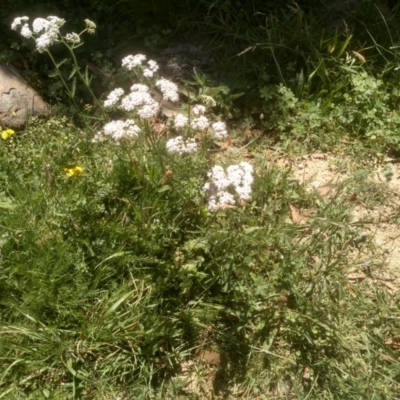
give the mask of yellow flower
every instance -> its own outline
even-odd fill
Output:
[[[15,134],[14,130],[10,129],[9,129],[2,131],[1,134],[2,139],[4,140],[8,139],[11,135]]]
[[[76,166],[72,168],[64,168],[64,170],[66,173],[67,177],[71,177],[75,175],[81,175],[83,172],[83,168],[79,166]]]

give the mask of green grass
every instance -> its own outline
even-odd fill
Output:
[[[208,114],[233,118],[245,113],[246,119],[230,130],[233,141],[220,149],[220,143],[198,134],[199,153],[176,157],[165,150],[166,135],[156,133],[149,123],[140,122],[139,138],[126,138],[119,144],[112,141],[92,142],[94,135],[111,116],[122,118],[122,112],[90,108],[73,113],[62,101],[48,121],[35,121],[25,129],[0,142],[0,366],[0,399],[187,399],[230,398],[259,399],[398,399],[400,372],[397,341],[400,334],[399,295],[368,278],[357,283],[346,275],[362,271],[373,244],[361,239],[366,223],[353,221],[351,213],[359,198],[370,208],[391,199],[384,186],[371,181],[366,156],[397,148],[397,92],[393,86],[344,58],[349,40],[335,32],[327,40],[321,31],[314,33],[300,12],[271,17],[270,45],[248,71],[236,62],[225,82],[214,82],[196,70],[192,87],[218,101]],[[264,149],[284,152],[302,149],[332,149],[362,165],[326,199],[298,184],[290,170],[278,166]],[[251,200],[216,212],[209,211],[203,187],[211,166],[235,164],[247,160],[255,167]],[[212,9],[206,20],[193,25],[214,26],[214,43],[223,48],[227,36],[240,45],[257,41],[258,29],[252,27],[243,38],[240,25],[235,35],[229,30],[235,17],[232,2],[225,2],[223,8]],[[295,63],[285,70],[286,87],[266,76],[286,65],[300,31],[304,34]],[[248,86],[256,87],[241,105],[231,96]],[[342,51],[322,56],[322,49],[331,38]],[[310,211],[302,223],[293,222],[293,208]],[[273,69],[252,75],[265,58],[271,57]],[[120,85],[129,87],[133,78],[114,71]],[[243,130],[263,129],[258,139],[246,139]],[[203,361],[205,350],[220,358],[215,364]],[[238,85],[229,86],[230,73],[237,73]],[[61,89],[48,84],[48,93],[58,94]],[[69,175],[67,170],[81,166],[83,172]],[[322,47],[311,54],[311,50],[320,38]],[[173,129],[166,125],[167,135],[174,136]],[[302,73],[299,60],[308,62]],[[221,52],[221,63],[230,54]],[[74,104],[82,105],[77,93]],[[199,101],[193,94],[187,101]],[[247,19],[254,15],[245,9]],[[273,130],[273,140],[266,135]]]
[[[2,365],[0,396],[4,398],[112,398],[122,394],[127,398],[170,398],[185,395],[179,384],[181,366],[191,360],[200,365],[195,349],[204,348],[220,353],[223,360],[215,368],[214,395],[234,396],[232,389],[248,398],[281,398],[283,387],[290,384],[293,398],[335,399],[340,398],[358,399],[367,392],[372,399],[396,398],[400,368],[395,352],[383,343],[399,334],[397,299],[378,287],[365,292],[349,282],[345,275],[353,266],[347,256],[362,228],[349,222],[351,203],[338,193],[336,199],[323,200],[305,192],[287,171],[282,171],[260,155],[254,158],[256,174],[252,201],[243,207],[209,215],[204,209],[205,201],[199,182],[203,181],[208,167],[197,157],[167,161],[173,173],[167,186],[161,184],[164,174],[153,153],[143,144],[127,143],[123,146],[90,143],[91,133],[78,130],[66,121],[51,120],[46,123],[38,123],[10,140],[2,141],[0,162],[3,196],[11,208],[1,208],[1,308],[0,353]],[[291,223],[289,204],[315,210],[304,226]],[[75,165],[83,166],[84,174],[67,178],[63,169]],[[191,398],[207,398],[210,394],[198,392]]]

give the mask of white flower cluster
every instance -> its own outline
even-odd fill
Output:
[[[146,60],[146,56],[142,54],[138,54],[136,55],[129,55],[123,58],[122,61],[122,66],[127,68],[127,69],[131,71],[132,70],[139,66],[143,67],[142,63]],[[155,72],[159,71],[159,67],[156,61],[152,60],[147,61],[148,66],[144,67],[143,72],[143,76],[148,78],[152,78],[153,77]]]
[[[208,128],[209,126],[209,122],[207,117],[203,116],[198,116],[200,117],[194,118],[191,122],[191,127],[195,130],[203,130]]]
[[[185,153],[195,153],[197,150],[197,145],[195,139],[190,139],[184,140],[181,135],[177,137],[169,140],[166,144],[167,151],[171,153],[175,153],[179,155],[181,155]]]
[[[148,64],[148,67],[145,68],[143,72],[143,76],[145,77],[149,77],[150,78],[154,76],[154,73],[158,71],[159,67],[157,63],[153,60],[149,60],[147,64]]]
[[[25,17],[16,17],[11,25],[11,29],[15,30],[19,30],[21,35],[26,38],[30,38],[35,37],[36,45],[37,50],[42,53],[46,50],[53,44],[59,41],[60,34],[59,29],[65,24],[65,20],[55,16],[50,16],[46,19],[40,18],[35,19],[32,24],[32,31],[27,22],[30,18],[25,16]],[[80,41],[79,35],[72,33],[74,34],[70,34],[69,38],[73,37],[76,42],[76,36]]]
[[[108,123],[103,127],[103,131],[97,133],[93,139],[92,142],[102,141],[104,138],[104,136],[109,136],[116,141],[120,141],[124,137],[137,137],[138,133],[140,132],[140,128],[136,124],[134,120],[128,119],[125,121],[119,120],[115,120]]]
[[[175,102],[179,100],[178,87],[176,84],[164,78],[162,78],[156,82],[156,86],[159,88],[163,95],[163,99],[166,100],[171,100],[169,101]]]
[[[202,105],[198,104],[192,107],[191,111],[194,116],[197,116],[191,122],[190,126],[191,125],[192,129],[197,130],[204,130],[208,128],[210,124],[208,119],[204,114],[206,111],[206,107]]]
[[[227,130],[226,125],[225,123],[220,121],[221,122],[216,122],[212,124],[212,128],[214,135],[215,138],[220,140],[225,138],[228,134]]]
[[[94,34],[97,27],[95,23],[92,21],[88,19],[85,19],[84,21],[86,25],[86,28],[89,34]]]
[[[111,107],[117,103],[120,99],[123,94],[124,94],[124,90],[121,88],[117,88],[110,92],[105,101],[104,104],[105,107]]]
[[[204,115],[205,111],[206,111],[206,107],[202,105],[198,104],[194,106],[193,106],[191,110],[192,112],[195,116]]]
[[[158,111],[159,105],[152,97],[147,86],[142,84],[134,84],[130,89],[130,93],[123,98],[124,90],[121,88],[114,89],[108,96],[104,103],[104,107],[111,107],[116,105],[120,108],[127,112],[136,111],[141,118],[153,118]],[[120,105],[116,104],[121,100]]]
[[[129,55],[123,58],[122,60],[122,64],[123,68],[125,66],[128,70],[132,70],[136,67],[140,65],[142,65],[142,63],[146,58],[146,56],[141,54],[138,54],[134,56],[133,55]]]
[[[184,116],[184,115],[179,113],[179,114],[176,115],[174,119],[174,125],[175,129],[180,129],[184,127],[188,124],[188,117]]]
[[[251,195],[251,186],[253,182],[253,167],[248,162],[242,162],[238,165],[230,165],[225,172],[224,168],[218,165],[215,165],[208,174],[210,181],[205,184],[203,188],[208,196],[208,203],[207,208],[211,211],[216,211],[219,209],[235,205],[236,201],[234,195],[229,192],[229,188],[235,189],[234,190],[241,200],[248,200]]]
[[[71,33],[67,33],[65,37],[66,41],[72,44],[77,44],[81,42],[80,36],[77,34],[73,32]]]

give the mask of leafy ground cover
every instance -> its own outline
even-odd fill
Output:
[[[43,93],[54,105],[54,115],[46,121],[35,121],[20,132],[2,129],[0,145],[0,399],[167,399],[171,398],[316,399],[397,399],[400,387],[399,264],[386,243],[396,243],[399,200],[397,158],[396,32],[390,27],[397,11],[383,10],[366,1],[365,16],[373,9],[378,26],[366,29],[361,13],[346,14],[352,27],[322,31],[312,8],[269,9],[265,28],[251,23],[259,18],[257,1],[240,5],[238,26],[235,5],[229,1],[215,5],[202,2],[192,9],[182,6],[180,22],[185,29],[207,29],[211,45],[221,53],[215,60],[223,75],[192,68],[192,76],[174,84],[157,76],[163,66],[137,55],[114,60],[121,47],[111,55],[92,53],[103,73],[92,78],[88,67],[80,62],[87,46],[97,46],[91,22],[74,21],[81,34],[67,36],[61,19],[39,20],[37,30],[28,21],[14,21],[18,33],[27,22],[35,39],[56,27],[57,37],[39,45],[24,30],[23,58],[30,65],[44,65],[26,76],[51,82]],[[169,24],[141,32],[154,53]],[[375,44],[364,62],[358,46],[368,36]],[[384,25],[391,36],[383,47],[377,34]],[[379,240],[382,215],[392,234]],[[231,51],[244,52],[242,57],[232,57]],[[161,2],[152,2],[156,15]],[[221,51],[233,39],[235,46]]]

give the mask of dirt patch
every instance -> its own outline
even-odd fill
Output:
[[[295,178],[310,191],[315,191],[323,197],[328,197],[331,191],[342,185],[347,191],[347,184],[354,191],[348,195],[353,196],[354,200],[351,212],[353,222],[366,222],[363,234],[371,243],[371,253],[362,255],[364,259],[382,259],[382,270],[395,278],[400,283],[400,230],[399,226],[400,212],[400,166],[389,159],[379,168],[363,176],[357,178],[357,173],[361,172],[353,164],[352,160],[328,154],[321,154],[317,153],[296,159],[279,158],[275,160],[279,166],[292,169]]]

